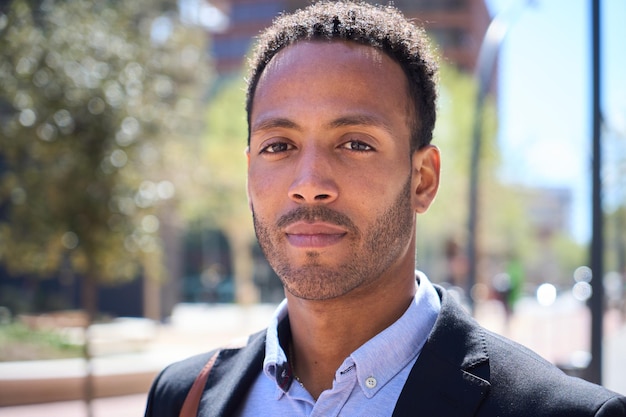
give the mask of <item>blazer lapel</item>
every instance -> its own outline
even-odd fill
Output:
[[[444,291],[440,288],[436,287],[441,299],[441,311],[429,338],[412,369],[394,410],[393,417],[414,416],[465,417],[473,416],[489,391],[489,359],[486,351],[483,332],[479,325]]]
[[[199,417],[224,417],[234,415],[252,384],[262,369],[265,350],[265,330],[250,337],[246,346],[241,348],[222,349],[210,373],[207,383],[212,389],[205,390],[200,401]]]

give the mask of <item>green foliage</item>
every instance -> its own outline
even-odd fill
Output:
[[[433,144],[439,147],[442,155],[441,182],[437,198],[427,213],[418,217],[418,265],[429,271],[435,280],[444,279],[448,274],[444,251],[449,241],[455,241],[465,252],[467,239],[469,188],[469,166],[475,110],[477,86],[471,75],[463,73],[444,63],[441,68],[440,94],[437,125],[434,134]],[[533,231],[525,214],[523,200],[515,189],[500,182],[496,173],[500,160],[496,139],[496,106],[491,98],[485,102],[479,189],[478,245],[481,257],[488,262],[481,265],[494,272],[502,269],[513,253],[525,262],[532,251]],[[486,269],[481,269],[482,275],[479,280],[487,280]]]
[[[469,159],[473,126],[475,114],[474,108],[476,92],[476,84],[471,76],[463,73],[448,65],[443,64],[441,68],[440,98],[438,104],[438,118],[434,134],[433,144],[439,147],[442,154],[441,183],[437,199],[425,218],[435,223],[433,229],[451,236],[456,235],[466,227],[467,210],[463,210],[468,200],[469,179]],[[499,153],[495,142],[496,122],[494,101],[488,100],[485,106],[483,144],[483,151],[481,157],[481,193],[487,193],[490,188],[497,185],[494,174],[497,166]]]
[[[224,80],[211,99],[206,113],[207,127],[204,137],[197,154],[197,169],[195,177],[200,192],[209,197],[200,199],[186,199],[186,217],[193,219],[202,219],[208,226],[225,229],[232,225],[241,229],[253,239],[246,192],[246,184],[247,172],[245,151],[247,144],[247,125],[244,104],[245,98],[244,83],[241,77],[234,77]]]
[[[10,324],[0,324],[0,362],[5,361],[35,360],[80,357],[82,354],[82,346],[70,343],[61,333],[51,330],[33,330],[20,323],[12,323]]]
[[[245,153],[247,133],[247,124],[245,119],[243,81],[241,77],[233,77],[222,81],[211,98],[206,115],[207,125],[203,140],[194,150],[196,155],[188,161],[194,161],[195,170],[191,178],[184,188],[184,198],[181,207],[184,218],[196,227],[206,230],[220,229],[225,235],[232,255],[236,302],[246,304],[258,301],[258,296],[253,280],[254,268],[252,254],[252,248],[255,241],[250,212],[248,208],[246,189],[247,170]]]
[[[174,180],[170,177],[168,143],[179,141],[201,129],[193,117],[200,94],[206,88],[209,72],[203,57],[205,33],[179,24],[174,13],[174,1],[91,2],[83,0],[43,2],[38,8],[31,8],[31,2],[15,0],[0,21],[0,49],[2,53],[0,64],[0,156],[5,167],[0,173],[0,201],[7,215],[0,220],[0,261],[11,273],[45,276],[56,273],[67,258],[75,271],[103,282],[131,279],[148,263],[158,276],[161,262],[158,207],[173,196]]]
[[[569,285],[573,271],[587,260],[584,247],[576,243],[570,236],[560,233],[546,235],[538,226],[533,224],[529,213],[530,199],[537,198],[538,194],[511,184],[505,184],[498,180],[497,172],[500,163],[496,137],[496,109],[492,100],[486,103],[479,189],[478,248],[479,253],[478,282],[489,283],[495,274],[505,271],[511,261],[519,262],[520,268],[517,272],[528,283],[552,282],[556,284]],[[444,64],[441,70],[441,83],[438,120],[433,142],[442,151],[442,176],[438,196],[428,213],[418,217],[418,259],[421,267],[429,271],[435,281],[449,274],[444,254],[446,243],[450,240],[456,241],[464,251],[467,240],[469,173],[470,150],[475,111],[476,84],[472,77]]]
[[[418,217],[419,240],[427,246],[419,249],[429,257],[439,257],[448,239],[456,240],[463,245],[465,240],[465,230],[467,226],[467,207],[469,184],[469,160],[473,125],[475,113],[474,108],[476,92],[476,84],[472,77],[446,64],[442,64],[440,78],[441,80],[438,105],[438,117],[433,140],[433,144],[439,147],[442,155],[441,172],[441,182],[437,198],[429,210],[425,215]],[[481,160],[481,193],[484,202],[485,194],[493,187],[501,189],[494,176],[498,153],[495,141],[496,126],[495,121],[495,107],[492,101],[488,100],[485,107],[485,116],[483,142],[483,152]],[[491,211],[490,204],[480,208]],[[489,216],[483,212],[480,219],[485,219]]]
[[[626,291],[626,201],[625,204],[606,214],[605,222],[605,235],[606,271],[616,271],[622,274]]]
[[[548,277],[548,280],[552,279],[553,283],[562,285],[566,287],[573,285],[573,274],[576,269],[582,265],[586,265],[588,261],[587,248],[582,245],[577,243],[569,236],[559,234],[553,237],[551,244],[551,248],[554,252],[554,257],[557,263],[559,274],[554,277]]]

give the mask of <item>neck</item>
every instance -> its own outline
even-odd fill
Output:
[[[295,374],[316,400],[323,390],[331,388],[335,373],[344,360],[359,347],[399,319],[408,307],[415,295],[416,287],[413,267],[405,269],[403,273],[393,274],[369,284],[366,288],[359,288],[344,296],[329,300],[304,300],[287,293],[290,322],[292,335],[291,354]]]

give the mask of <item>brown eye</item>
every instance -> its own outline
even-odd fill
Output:
[[[284,152],[290,149],[291,149],[290,145],[286,143],[282,142],[276,142],[268,145],[263,148],[262,147],[261,153],[277,153]]]
[[[348,149],[348,150],[362,152],[372,151],[373,149],[371,146],[361,141],[353,140],[354,141],[345,142],[344,147]]]

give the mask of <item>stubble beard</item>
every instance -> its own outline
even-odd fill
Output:
[[[276,226],[270,228],[265,221],[260,219],[252,206],[255,232],[261,248],[271,266],[279,277],[288,292],[299,298],[310,300],[326,300],[342,296],[363,285],[374,281],[386,271],[405,251],[413,233],[414,213],[411,206],[411,178],[409,177],[395,201],[362,232],[348,217],[324,206],[300,207],[279,219]],[[325,221],[345,227],[348,231],[347,237],[350,241],[350,257],[336,266],[324,265],[319,251],[313,250],[306,252],[306,263],[302,265],[294,265],[283,248],[287,243],[285,235],[280,231],[284,225],[300,220],[309,221]]]

